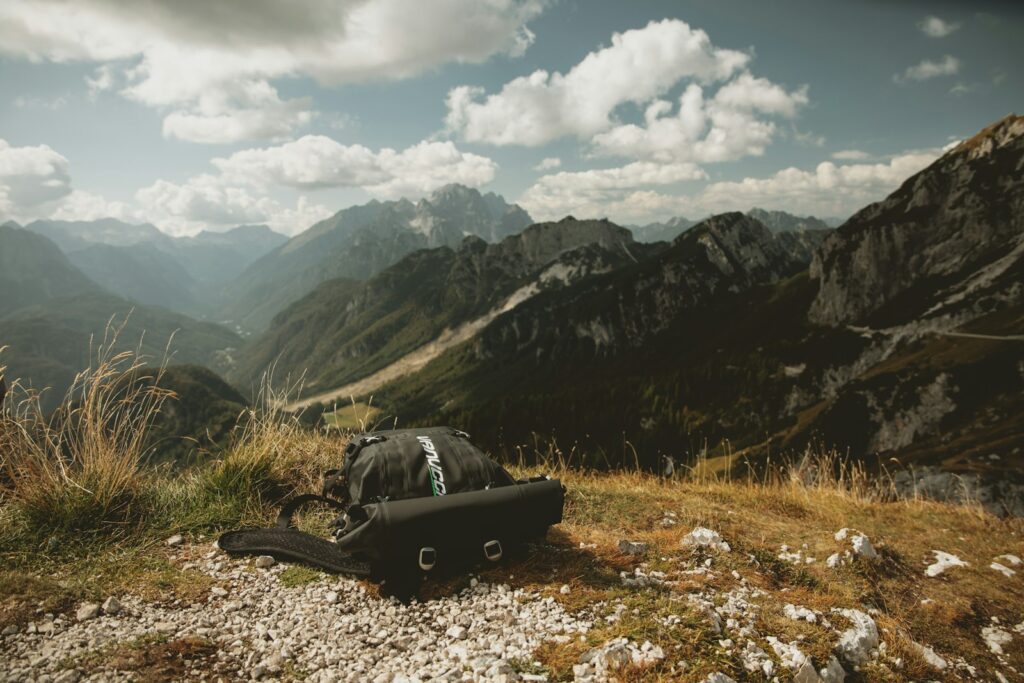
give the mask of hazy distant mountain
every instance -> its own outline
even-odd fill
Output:
[[[180,264],[197,282],[205,284],[222,284],[234,279],[255,261],[288,241],[286,236],[272,230],[267,225],[245,225],[222,232],[203,231],[194,236],[175,239],[173,252]]]
[[[0,317],[19,308],[41,303],[56,297],[97,290],[97,286],[71,264],[67,258],[53,242],[30,231],[18,227],[12,222],[0,226]],[[4,342],[0,338],[0,347]]]
[[[746,213],[759,221],[775,233],[786,231],[799,232],[811,230],[828,231],[832,227],[825,221],[812,216],[803,217],[794,215],[783,211],[770,211],[758,208],[754,208]]]
[[[188,237],[171,237],[150,224],[136,225],[110,218],[91,221],[34,221],[25,228],[47,237],[57,244],[70,260],[92,279],[111,291],[140,303],[165,306],[173,310],[190,314],[212,313],[220,285],[234,278],[255,260],[288,240],[264,225],[241,226],[225,232],[204,232]]]
[[[117,246],[97,243],[68,253],[68,259],[89,278],[111,292],[121,293],[124,297],[143,304],[162,306],[172,310],[193,312],[200,308],[196,300],[196,282],[193,278],[172,255],[152,244],[144,243],[127,246]]]
[[[140,349],[153,361],[161,361],[171,340],[171,362],[198,362],[223,371],[230,365],[229,350],[240,345],[240,340],[233,332],[212,323],[202,323],[159,307],[141,305],[108,292],[77,269],[53,242],[41,234],[7,225],[0,226],[0,347],[7,347],[0,358],[0,364],[8,366],[7,379],[20,379],[38,388],[53,387],[43,399],[44,408],[52,408],[77,373],[95,360],[95,354],[104,339],[106,326],[113,316],[120,321],[128,319],[117,346],[118,351]],[[98,263],[107,263],[108,256],[98,252],[130,248],[97,244],[72,253],[77,256],[96,254]],[[147,264],[135,264],[116,254],[113,262],[121,268],[137,265],[144,269]]]
[[[170,244],[173,239],[151,224],[130,224],[110,217],[91,221],[36,220],[28,224],[24,228],[42,235],[53,241],[65,254],[97,244],[116,246],[128,246],[140,244]]]
[[[0,346],[8,346],[3,356],[9,378],[20,378],[39,388],[52,387],[43,405],[53,408],[76,373],[89,365],[105,335],[105,328],[113,316],[119,321],[128,319],[119,339],[117,350],[133,350],[139,347],[151,362],[160,362],[170,342],[171,361],[175,363],[198,363],[222,371],[227,369],[230,350],[240,345],[241,340],[232,332],[218,325],[200,322],[162,308],[143,306],[101,291],[89,292],[59,297],[13,311],[0,318]]]
[[[646,225],[629,227],[637,241],[648,242],[664,241],[669,242],[673,240],[686,230],[694,226],[697,222],[684,217],[673,217],[664,222],[651,223]]]
[[[458,185],[450,185],[415,203],[404,199],[386,202],[372,201],[365,205],[348,208],[317,224],[261,258],[225,288],[225,301],[220,316],[253,331],[265,328],[276,313],[311,291],[321,282],[338,277],[364,280],[418,249],[442,246],[457,247],[466,236],[475,236],[492,241],[517,233],[531,223],[528,214],[516,205],[509,205],[501,197]]]

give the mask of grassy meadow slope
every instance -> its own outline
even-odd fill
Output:
[[[700,680],[717,671],[739,680],[766,680],[765,667],[784,678],[793,675],[788,647],[796,647],[819,670],[836,657],[854,680],[988,679],[996,670],[1014,679],[1024,664],[1021,606],[1024,602],[1024,571],[1008,576],[988,566],[1005,555],[1024,555],[1024,526],[1019,519],[1000,520],[978,509],[918,501],[889,501],[889,490],[823,453],[801,467],[779,465],[766,478],[729,480],[694,470],[668,481],[635,471],[599,474],[564,468],[567,454],[551,451],[525,458],[539,463],[518,473],[548,472],[562,478],[568,489],[564,522],[524,555],[478,572],[479,581],[501,583],[550,600],[593,627],[579,638],[562,639],[548,633],[530,661],[512,661],[515,670],[567,681],[586,652],[619,637],[660,648],[664,657],[620,670],[622,680]],[[292,492],[313,490],[323,469],[339,464],[347,438],[342,432],[306,432],[294,422],[252,412],[217,456],[184,472],[140,467],[148,426],[170,397],[150,384],[110,383],[112,366],[87,383],[77,425],[88,438],[70,441],[60,477],[49,450],[60,433],[27,430],[31,416],[6,407],[0,420],[4,470],[0,523],[0,652],[46,622],[52,638],[73,627],[77,606],[112,596],[172,611],[188,604],[220,605],[218,591],[232,591],[261,575],[244,560],[216,560],[241,570],[230,583],[204,570],[210,540],[221,530],[270,522],[275,504]],[[210,671],[248,678],[247,645],[163,626],[160,636],[117,642],[98,641],[57,662],[39,662],[54,672],[163,678]],[[344,580],[292,565],[269,579],[282,592],[313,585],[347,590]],[[870,615],[879,637],[862,660],[842,642],[858,615]],[[834,538],[845,527],[869,536],[878,557],[859,556],[828,567],[827,557],[850,550],[849,541]],[[421,599],[462,595],[470,577],[440,577],[423,585]],[[687,547],[682,539],[698,525],[719,532],[730,548]],[[967,563],[930,578],[924,570],[935,561],[934,550],[952,553]],[[282,669],[281,678],[298,681],[308,673],[299,657]],[[162,541],[175,532],[186,537],[184,546],[170,548]],[[365,583],[367,605],[378,605],[377,586]],[[934,668],[922,645],[943,662],[943,671]],[[320,518],[311,516],[301,525],[316,529]],[[1002,640],[998,653],[989,645],[994,633]],[[621,539],[641,544],[624,550]],[[190,661],[186,670],[173,652]]]
[[[120,328],[116,345],[117,351],[138,350],[153,363],[164,358],[172,341],[169,358],[172,363],[205,365],[215,368],[221,367],[224,354],[241,344],[241,340],[234,332],[213,323],[203,322],[161,308],[136,305],[124,299],[99,291],[55,298],[40,304],[19,309],[0,319],[0,347],[7,347],[3,359],[8,368],[8,380],[22,379],[39,388],[51,388],[41,398],[47,410],[56,407],[64,390],[71,384],[76,374],[93,362],[107,335],[115,328]]]

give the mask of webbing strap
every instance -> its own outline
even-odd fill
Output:
[[[310,503],[316,502],[325,504],[338,510],[345,511],[345,505],[340,502],[319,494],[303,494],[293,498],[283,505],[277,518],[275,526],[280,529],[288,529],[293,527],[293,518],[296,512],[301,508]]]

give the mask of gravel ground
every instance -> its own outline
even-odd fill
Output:
[[[129,681],[137,676],[114,668],[117,658],[108,655],[116,646],[148,639],[159,642],[191,640],[216,644],[207,657],[181,663],[176,676],[197,680],[277,678],[290,672],[307,672],[309,682],[354,681],[396,682],[426,679],[490,681],[522,680],[515,670],[532,663],[532,653],[543,640],[579,638],[591,625],[568,614],[553,600],[502,585],[471,581],[471,586],[457,595],[409,605],[370,596],[357,581],[337,576],[296,587],[285,587],[279,577],[285,566],[256,567],[259,561],[229,558],[212,550],[205,558],[193,563],[193,568],[210,575],[217,583],[203,603],[175,606],[157,605],[129,596],[101,605],[81,605],[76,614],[45,618],[16,633],[0,636],[0,681]]]

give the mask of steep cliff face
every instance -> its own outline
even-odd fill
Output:
[[[820,283],[819,292],[810,309],[809,319],[819,325],[869,324],[873,326],[890,325],[923,317],[954,316],[959,323],[990,309],[995,300],[1021,296],[1020,282],[1006,276],[1024,256],[1024,185],[1019,181],[1024,170],[1024,117],[1009,116],[955,147],[925,170],[912,177],[886,199],[862,209],[825,240],[811,264],[811,277]]]
[[[652,338],[676,324],[684,311],[705,305],[717,296],[738,293],[757,285],[773,283],[801,271],[807,264],[794,254],[761,223],[740,213],[730,213],[712,217],[678,237],[667,250],[652,258],[545,297],[540,297],[500,317],[481,334],[475,346],[479,358],[526,354],[538,360],[576,359],[609,355],[646,345]]]

